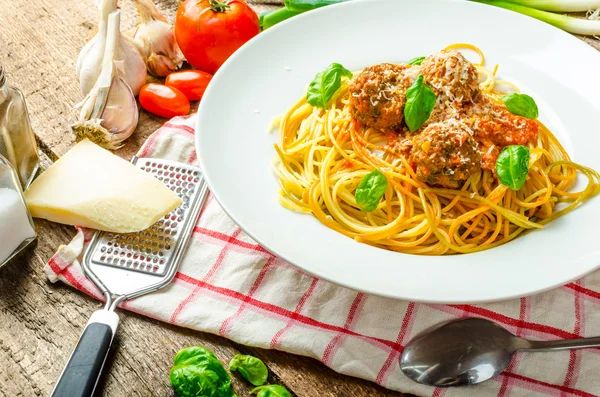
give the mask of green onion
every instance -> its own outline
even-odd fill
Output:
[[[289,10],[292,11],[302,12],[330,5],[339,3],[348,0],[284,0],[285,7]]]
[[[505,0],[508,2],[520,5],[534,8],[548,11],[561,12],[586,12],[600,8],[600,0]]]
[[[471,0],[477,2],[492,5],[524,14],[545,22],[571,33],[586,35],[600,35],[600,20],[591,20],[562,15],[540,10],[509,2],[488,0]]]
[[[291,11],[284,7],[276,10],[271,10],[261,13],[260,18],[260,25],[263,30],[267,29],[287,19],[302,13],[297,11]]]

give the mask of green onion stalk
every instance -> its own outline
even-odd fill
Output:
[[[558,14],[529,7],[519,4],[515,1],[475,0],[471,0],[480,3],[487,4],[510,10],[532,17],[550,24],[571,33],[595,36],[600,35],[600,20],[593,20]],[[556,3],[556,11],[561,11],[569,8],[568,3],[571,1],[560,1],[556,0],[553,2],[549,0],[545,1],[522,0],[518,3],[535,3],[539,6],[544,6],[548,7],[550,3]],[[585,3],[599,3],[588,1],[575,1],[572,3],[580,3],[578,7],[571,8],[580,8]],[[557,5],[565,5],[559,9]]]
[[[560,12],[586,12],[600,8],[600,0],[506,0],[506,2],[547,11]]]

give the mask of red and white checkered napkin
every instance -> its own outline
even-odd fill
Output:
[[[399,368],[398,359],[404,344],[422,330],[440,322],[467,316],[483,317],[494,320],[515,334],[532,339],[545,340],[600,335],[600,271],[553,291],[518,300],[484,305],[430,305],[387,299],[350,290],[316,278],[275,257],[253,241],[233,223],[211,197],[201,215],[186,255],[172,284],[161,291],[121,304],[122,308],[185,327],[221,335],[247,345],[276,349],[316,358],[340,373],[371,380],[387,388],[423,396],[600,396],[600,349],[543,353],[527,353],[517,355],[506,372],[489,382],[471,388],[437,389],[416,384],[404,377]],[[139,152],[139,157],[157,157],[195,164],[194,133],[195,117],[173,119],[153,134]],[[84,276],[78,260],[85,243],[85,231],[81,230],[68,246],[62,246],[45,268],[50,281],[61,280],[97,299],[102,299],[98,290]]]

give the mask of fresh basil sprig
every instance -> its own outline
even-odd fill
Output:
[[[501,183],[513,190],[517,191],[525,184],[529,169],[530,151],[527,147],[520,145],[512,145],[504,148],[500,154],[496,162],[496,172]]]
[[[351,71],[348,70],[338,63],[333,63],[316,75],[314,79],[310,84],[307,93],[307,100],[310,105],[326,109],[328,103],[338,89],[340,88],[343,77],[350,78],[353,76]]]
[[[531,119],[536,119],[538,116],[538,108],[536,103],[533,98],[528,95],[524,94],[516,93],[512,93],[501,98],[507,108],[511,113]]]
[[[355,200],[360,209],[365,212],[371,212],[376,209],[388,186],[388,181],[384,174],[379,171],[376,169],[364,176],[357,187],[355,194]]]
[[[420,56],[422,57],[418,57],[414,58],[408,62],[408,64],[414,66],[421,65],[421,64],[425,59],[427,57],[423,56]]]
[[[239,371],[243,378],[244,378],[256,387],[262,385],[267,382],[268,374],[268,370],[265,364],[260,359],[250,355],[246,355],[236,354],[229,364],[230,371]]]
[[[410,86],[406,92],[406,102],[404,112],[405,121],[411,132],[413,132],[420,128],[429,118],[436,102],[436,96],[432,89],[425,83],[423,75],[419,75],[415,82]]]
[[[254,394],[257,393],[257,397],[292,397],[291,393],[284,387],[279,385],[268,385],[264,386],[260,386],[250,391],[250,394]]]

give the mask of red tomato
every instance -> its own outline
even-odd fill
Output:
[[[177,72],[168,75],[165,81],[165,85],[172,87],[180,91],[190,100],[200,100],[202,97],[212,77],[209,73],[197,70],[185,70]]]
[[[234,53],[238,48],[260,32],[260,25],[258,15],[242,0],[231,0],[227,2],[220,0],[183,0],[178,7],[175,24],[175,32],[177,43],[189,63],[196,68],[214,74],[230,55]]]
[[[188,98],[181,92],[177,89],[160,84],[151,83],[145,85],[141,90],[139,96],[139,100],[142,107],[149,112],[165,118],[171,118],[176,116],[185,115],[190,111],[190,104]]]

